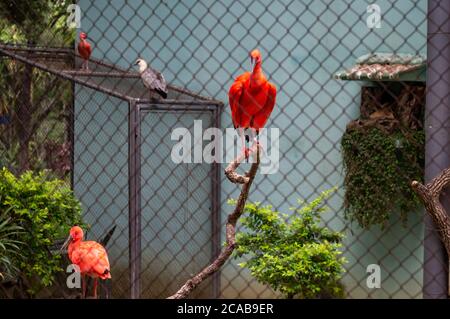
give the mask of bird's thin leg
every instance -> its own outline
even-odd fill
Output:
[[[245,153],[245,144],[246,146],[245,142],[244,129],[242,128],[238,128],[238,133],[241,139],[241,152],[244,153]]]
[[[248,135],[245,134],[245,129],[243,128],[239,128],[239,131],[238,131],[241,138],[242,148],[242,153],[244,153],[247,164],[248,162],[249,150],[247,146],[248,140]]]
[[[81,277],[82,283],[82,299],[85,299],[86,295],[86,280],[85,275],[82,275],[82,279]]]
[[[94,286],[93,284],[94,290],[93,288],[94,292],[93,295],[94,299],[97,299],[97,288],[98,278],[95,278],[94,281]]]
[[[258,144],[258,134],[256,129],[255,128],[251,128],[252,140],[252,148],[255,143]],[[254,154],[254,158],[256,161],[256,151]]]
[[[85,64],[86,62],[86,70],[89,70],[89,60],[86,60]]]
[[[260,142],[259,137],[259,133],[260,133],[259,129],[252,129],[253,132],[255,137],[254,138],[254,142],[258,145],[259,149],[260,152],[261,150],[264,154],[264,147]],[[256,151],[255,153],[255,159],[256,157]]]
[[[248,164],[248,160],[250,149],[250,136],[247,134],[245,134],[245,141],[246,157],[246,161]]]
[[[252,145],[255,145],[253,144],[258,143],[258,133],[257,129],[253,128],[251,128],[252,142],[253,142]]]

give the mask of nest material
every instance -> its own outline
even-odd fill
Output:
[[[347,126],[347,130],[351,130],[355,129],[364,130],[375,127],[387,133],[392,133],[400,128],[404,129],[417,130],[423,129],[423,125],[422,121],[423,115],[423,106],[425,103],[425,87],[421,86],[412,86],[406,85],[400,91],[398,95],[383,87],[363,87],[361,99],[361,115],[359,119],[350,122]]]

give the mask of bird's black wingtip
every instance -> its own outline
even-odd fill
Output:
[[[157,93],[164,99],[166,99],[168,95],[167,92],[159,90],[157,90]]]

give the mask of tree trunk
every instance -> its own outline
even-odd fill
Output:
[[[446,250],[448,258],[450,255],[450,217],[446,212],[444,207],[440,201],[440,197],[445,188],[450,185],[450,168],[447,168],[426,185],[424,185],[417,181],[413,181],[411,185],[414,190],[419,196],[423,202],[426,210],[431,217],[437,228],[441,240]],[[448,278],[449,286],[450,288],[450,275]],[[449,287],[448,295],[450,296],[450,289]]]
[[[33,67],[29,65],[25,64],[22,74],[22,89],[19,95],[19,101],[16,114],[16,131],[19,141],[19,149],[17,157],[18,163],[18,174],[22,173],[30,168],[30,156],[29,152],[30,132],[32,116],[32,109],[31,111],[32,103],[32,87]]]

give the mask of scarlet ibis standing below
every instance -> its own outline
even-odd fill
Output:
[[[246,72],[236,78],[229,91],[229,100],[233,124],[235,128],[239,129],[239,133],[242,139],[243,147],[247,155],[248,150],[245,146],[244,141],[244,130],[249,128],[255,133],[257,138],[260,131],[266,123],[274,107],[275,103],[277,90],[274,84],[268,81],[262,70],[262,59],[260,51],[256,49],[250,52],[250,57],[252,65],[254,64],[252,72]]]
[[[103,279],[107,279],[111,278],[110,270],[110,266],[106,250],[102,245],[94,241],[83,241],[83,231],[79,226],[75,226],[70,229],[70,234],[68,238],[61,249],[64,250],[68,245],[68,255],[71,262],[79,267],[82,277],[83,298],[86,296],[86,275],[94,278],[94,291],[93,296],[97,299],[97,282],[98,278]]]
[[[165,99],[168,93],[167,86],[166,82],[163,75],[159,72],[149,67],[146,61],[142,59],[138,59],[135,64],[139,66],[139,70],[142,80],[144,84],[151,92],[155,92]]]
[[[83,32],[81,32],[79,38],[80,36],[80,42],[78,45],[78,51],[80,55],[83,59],[82,69],[86,69],[87,70],[89,69],[88,64],[89,59],[92,52],[92,49],[90,43],[86,40],[87,36],[87,34]]]

